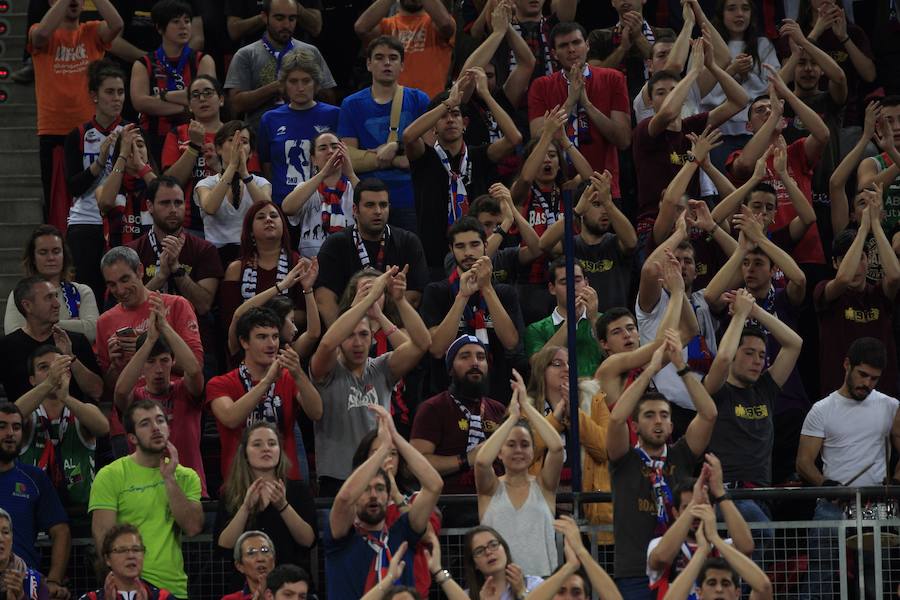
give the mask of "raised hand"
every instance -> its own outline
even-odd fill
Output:
[[[508,30],[511,20],[511,12],[509,7],[505,2],[500,2],[495,5],[491,14],[490,22],[492,31],[506,32]]]
[[[711,232],[715,229],[716,224],[711,215],[708,205],[703,200],[689,200],[685,218],[689,222],[692,227],[696,227],[707,232]]]
[[[310,258],[302,257],[291,269],[279,283],[279,288],[283,290],[292,288],[298,281],[302,281],[303,277],[308,273],[312,264]],[[308,289],[305,285],[304,288]]]
[[[673,329],[667,329],[665,333],[665,340],[664,344],[666,359],[678,370],[682,369],[685,365],[684,357],[679,333]]]
[[[864,139],[872,139],[876,131],[876,125],[882,117],[882,110],[879,101],[872,101],[866,106],[864,120],[864,125],[862,137]]]
[[[514,563],[509,562],[505,569],[506,580],[514,593],[515,597],[519,598],[524,597],[526,591],[524,574],[521,568]]]
[[[179,459],[178,452],[175,446],[169,441],[167,444],[166,449],[160,458],[159,469],[164,480],[174,478],[177,467],[179,463]]]
[[[469,298],[479,290],[478,282],[477,278],[478,274],[473,267],[460,275],[459,283],[460,281],[459,295],[464,298]]]
[[[666,260],[662,263],[663,279],[663,284],[670,294],[674,294],[683,292],[685,288],[680,263],[670,250],[666,250]]]
[[[766,177],[767,171],[768,159],[773,151],[773,146],[769,146],[756,162],[754,167],[754,171],[752,177],[758,181],[762,180]]]
[[[711,452],[705,453],[705,463],[709,468],[709,489],[716,498],[725,494],[723,470],[720,460]]]
[[[780,28],[779,33],[781,37],[786,37],[799,46],[802,46],[806,39],[798,23],[791,19],[784,19]]]
[[[763,63],[763,67],[768,73],[767,79],[774,89],[779,98],[783,99],[791,95],[791,91],[781,77],[779,72],[773,67],[767,63]],[[775,111],[775,104],[773,100],[772,110],[774,114]],[[782,109],[777,116],[781,116],[783,112],[783,103],[782,105]]]
[[[756,302],[755,298],[749,291],[744,288],[736,290],[732,307],[734,317],[745,320],[750,314]]]
[[[651,359],[647,366],[647,369],[654,374],[659,372],[664,365],[664,361],[666,350],[666,346],[664,342],[656,349],[651,357]]]
[[[388,287],[388,292],[391,298],[396,302],[401,302],[405,297],[405,293],[407,289],[407,275],[409,270],[409,266],[407,263],[390,281]]]
[[[569,112],[577,105],[580,100],[585,87],[583,71],[583,64],[577,62],[570,70],[569,74],[568,93],[566,104],[567,113]]]
[[[189,126],[188,133],[190,142],[201,147],[205,140],[206,131],[204,126],[198,121],[191,119]]]
[[[544,115],[545,119],[543,125],[542,134],[547,136],[554,137],[561,133],[569,117],[568,112],[565,107],[555,106],[552,110],[546,111]]]
[[[248,513],[253,513],[257,511],[260,503],[260,492],[263,482],[263,478],[256,478],[248,487],[243,500],[242,505]]]
[[[473,80],[475,85],[475,90],[482,99],[491,94],[488,86],[486,73],[482,67],[473,67],[469,70],[471,71]]]
[[[118,139],[119,135],[118,131],[114,131],[108,135],[101,144],[98,159],[98,161],[101,166],[101,171],[105,166],[110,153],[111,149],[115,147],[115,144]]]
[[[387,576],[388,580],[392,582],[396,581],[402,577],[406,564],[403,558],[405,557],[408,545],[408,542],[404,541],[397,549],[390,561]]]
[[[721,132],[718,128],[712,128],[708,125],[699,136],[692,133],[687,135],[692,144],[692,152],[699,163],[704,162],[712,149],[722,145]]]
[[[432,529],[429,526],[422,538],[426,545],[424,551],[430,573],[436,573],[442,569],[441,554],[441,549],[439,539]]]

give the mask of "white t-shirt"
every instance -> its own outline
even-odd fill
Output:
[[[688,93],[682,106],[681,117],[684,118],[698,114],[700,111],[701,98],[698,84],[694,83],[689,89]],[[639,93],[633,100],[633,108],[637,124],[645,119],[654,116],[655,112],[651,104],[645,104],[643,97],[643,93]]]
[[[291,226],[300,226],[301,232],[298,251],[301,256],[311,258],[317,255],[328,234],[322,227],[323,198],[317,189],[309,198],[300,210],[294,214],[286,215]],[[353,200],[354,190],[352,184],[348,182],[341,199],[341,208],[342,214],[332,214],[330,218],[331,225],[336,227],[349,228],[355,223],[353,215]]]
[[[653,379],[656,388],[661,393],[671,402],[685,409],[695,410],[688,391],[673,365],[669,364],[662,369]],[[649,312],[644,312],[636,301],[635,309],[641,344],[649,343],[655,339],[659,327],[669,302],[669,293],[663,289],[656,306]],[[716,336],[715,338],[716,325],[702,291],[696,291],[691,294],[690,299],[695,311],[699,325],[700,333],[704,336],[710,352],[715,355],[717,351]],[[685,346],[683,350],[683,359],[688,360],[688,350]],[[692,373],[698,380],[702,379],[702,374]]]
[[[886,473],[885,439],[889,435],[900,401],[874,390],[861,402],[846,397],[836,391],[813,405],[805,420],[800,434],[822,439],[823,474],[825,478],[840,482],[847,482],[865,467],[874,463],[872,467],[851,483],[855,486],[881,485]]]
[[[201,206],[197,189],[202,188],[212,189],[222,177],[219,173],[200,180],[195,186],[193,195],[195,204],[199,205],[204,228],[204,235],[206,240],[217,247],[221,247],[227,244],[240,244],[241,232],[244,216],[252,205],[253,202],[246,185],[242,185],[243,193],[240,203],[236,209],[226,196],[215,214],[209,215]],[[252,175],[256,187],[269,186],[269,182],[265,179],[256,175]]]
[[[649,542],[647,550],[647,564],[646,571],[649,581],[649,585],[652,590],[654,586],[666,573],[666,569],[658,571],[654,570],[650,567],[650,556],[653,550],[657,547],[661,540],[662,536],[653,539]],[[696,551],[696,544],[685,541],[681,546],[679,553],[673,561],[678,573],[686,566]],[[699,588],[695,584],[691,592],[685,600],[697,600]],[[732,537],[724,540],[728,545],[733,545]],[[674,576],[670,579],[674,582]]]

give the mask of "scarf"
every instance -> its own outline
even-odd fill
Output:
[[[76,319],[79,317],[81,298],[80,293],[75,285],[67,281],[61,281],[60,288],[65,303],[69,312],[70,318]]]
[[[434,149],[449,177],[448,225],[451,225],[467,214],[469,204],[468,195],[465,185],[467,181],[471,183],[471,176],[472,166],[468,158],[467,146],[463,143],[460,154],[461,156],[458,171],[453,169],[450,163],[450,157],[437,140],[434,145]]]
[[[404,379],[400,378],[395,385],[392,391],[391,400],[391,414],[394,418],[396,422],[407,426],[411,424],[410,408],[404,397],[404,393],[406,389]],[[374,342],[374,346],[370,355],[373,359],[385,354],[393,349],[390,345],[388,338],[384,330],[380,328],[373,334]]]
[[[459,421],[460,429],[467,429],[468,435],[466,448],[466,452],[470,451],[480,443],[484,441],[486,437],[483,429],[482,414],[474,414],[462,403],[454,396],[450,393],[450,397],[465,417]]]
[[[544,71],[543,75],[551,75],[554,71],[554,62],[551,55],[549,39],[550,27],[549,21],[545,18],[541,17],[539,25],[540,41],[535,44],[530,38],[526,38],[522,26],[518,21],[514,21],[511,26],[523,39],[529,47],[536,58],[540,55],[543,59]],[[510,49],[509,64],[509,71],[512,72],[517,65],[517,63],[514,52]]]
[[[390,236],[390,228],[386,224],[382,232],[378,253],[374,263],[371,262],[363,241],[359,233],[357,226],[352,227],[351,231],[361,264],[361,268],[365,268],[371,266],[380,271],[384,272],[385,262],[385,249],[386,241]]]
[[[68,407],[64,407],[59,420],[51,420],[48,415],[43,405],[40,405],[35,412],[38,423],[35,433],[35,445],[43,444],[42,453],[38,460],[37,466],[48,475],[54,485],[58,489],[63,489],[67,484],[61,459],[57,452],[57,446],[63,439],[69,425],[75,425],[75,419]],[[54,437],[52,428],[55,422],[58,426],[58,435]]]
[[[774,286],[771,284],[765,299],[756,303],[768,313],[775,315],[775,309],[776,291]],[[771,339],[769,330],[762,325],[758,320],[750,318],[746,320],[746,326],[753,326],[759,328],[766,334],[767,340]],[[773,359],[777,354],[773,352],[766,352],[766,368],[770,367]]]
[[[338,232],[344,229],[343,225],[331,225],[331,216],[344,216],[342,205],[343,197],[347,190],[349,183],[349,179],[342,175],[334,188],[328,188],[323,180],[316,189],[321,199],[321,214],[323,231],[326,235]],[[345,219],[339,219],[343,223]]]
[[[590,120],[584,107],[579,102],[574,111],[570,114],[565,127],[567,138],[578,148],[585,144],[590,144],[592,140],[590,132]],[[585,64],[583,72],[586,86],[591,76],[591,69],[589,65]],[[565,70],[562,71],[563,78],[568,86],[569,81]]]
[[[638,443],[634,447],[643,465],[649,472],[649,477],[652,487],[657,509],[656,519],[657,523],[654,533],[655,537],[663,535],[668,528],[668,524],[673,517],[673,495],[666,478],[664,468],[666,463],[668,447],[664,445],[662,455],[658,458],[651,458]]]
[[[714,355],[709,348],[704,336],[702,334],[698,334],[691,339],[687,345],[688,356],[686,361],[688,366],[694,371],[701,373],[708,373],[714,358]],[[690,294],[687,297],[696,316],[699,308]]]
[[[175,91],[185,89],[185,84],[183,75],[185,67],[191,55],[191,46],[185,45],[181,52],[176,66],[174,67],[161,46],[155,51],[155,57],[157,65],[166,74],[167,82],[167,91]]]
[[[489,339],[487,333],[487,306],[483,296],[479,291],[471,295],[464,309],[462,318],[465,322],[466,327],[473,331],[475,336],[485,345],[485,351],[489,350]],[[458,270],[454,269],[448,279],[451,286],[451,292],[454,298],[459,293],[460,285],[460,275]]]
[[[265,395],[256,405],[247,417],[246,426],[248,427],[257,422],[264,421],[271,423],[277,426],[283,422],[283,414],[282,399],[276,394],[275,390],[277,379],[270,386]],[[242,361],[238,369],[238,375],[247,393],[253,388],[252,380],[248,370]]]
[[[527,213],[529,222],[539,237],[544,234],[549,227],[556,223],[561,212],[562,201],[560,188],[554,183],[553,188],[548,192],[543,192],[536,183],[532,185],[530,191],[530,196],[527,201]],[[548,261],[545,257],[540,257],[523,268],[527,271],[526,283],[546,286]],[[525,246],[524,240],[520,245]]]
[[[265,49],[275,60],[275,72],[274,79],[277,80],[279,78],[280,70],[283,58],[293,49],[293,39],[289,40],[283,50],[277,51],[268,39],[266,35],[262,35],[261,41]]]
[[[257,294],[258,273],[257,271],[258,267],[257,258],[254,258],[245,265],[242,275],[240,292],[243,299],[248,300]],[[276,275],[276,283],[282,281],[287,275],[289,271],[289,262],[287,252],[282,249],[278,259]],[[288,295],[288,289],[281,289],[280,295]]]
[[[488,142],[489,144],[499,140],[502,136],[499,126],[492,112],[480,100],[476,101],[470,102],[470,106],[474,106],[484,124],[488,134]]]
[[[11,570],[19,572],[23,574],[23,593],[19,600],[39,600],[39,589],[41,581],[41,577],[40,573],[33,569],[29,568],[22,558],[11,552],[7,566],[7,570]],[[7,590],[4,580],[0,577],[0,594],[3,598],[7,598]]]
[[[158,241],[153,227],[151,227],[147,234],[148,240],[156,256],[156,260],[155,264],[157,271],[160,269],[160,260],[162,252],[163,251],[161,245]],[[173,289],[177,289],[171,283],[171,275],[164,285],[163,289],[158,291],[171,294]]]
[[[375,556],[368,570],[364,591],[368,591],[384,579],[388,574],[392,554],[388,545],[389,539],[389,529],[385,524],[381,531],[376,532],[366,529],[357,521],[354,525],[357,532],[371,549],[375,552]]]

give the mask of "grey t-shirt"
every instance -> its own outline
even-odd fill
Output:
[[[251,44],[240,48],[234,55],[228,70],[224,88],[245,91],[255,90],[276,80],[276,59],[265,47],[261,39]],[[327,89],[336,87],[336,83],[328,66],[319,50],[315,46],[292,38],[293,49],[304,49],[309,51],[314,55],[320,69],[322,79],[320,89]],[[256,110],[245,115],[252,127],[257,131],[262,114],[280,104],[276,98],[262,105]]]
[[[329,375],[314,383],[322,398],[324,411],[321,419],[315,423],[315,445],[318,475],[342,480],[347,478],[352,470],[352,458],[359,442],[365,434],[377,427],[376,419],[366,406],[377,404],[390,411],[391,393],[396,382],[390,372],[387,360],[392,353],[388,352],[374,359],[368,359],[361,378],[357,378],[339,360]]]

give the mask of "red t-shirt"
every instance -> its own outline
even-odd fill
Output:
[[[283,454],[290,459],[291,467],[287,477],[298,480],[301,478],[297,459],[296,443],[294,438],[295,406],[297,391],[295,382],[287,370],[282,370],[281,377],[276,381],[273,402],[276,424],[281,436]],[[213,400],[220,397],[228,397],[235,401],[242,397],[247,391],[239,375],[237,368],[225,374],[214,377],[207,383],[205,405],[210,406]],[[234,428],[227,427],[217,419],[221,451],[221,472],[224,482],[228,478],[232,461],[239,445],[245,426],[253,422],[254,416],[252,412],[246,423]],[[254,386],[258,381],[252,381]]]
[[[812,195],[812,176],[817,160],[811,164],[807,158],[804,146],[805,138],[801,138],[787,146],[787,163],[788,173],[796,182],[807,201],[811,203]],[[797,214],[784,185],[774,171],[774,156],[770,156],[767,161],[766,174],[762,182],[771,185],[776,191],[778,207],[774,221],[769,229],[773,232],[785,228]],[[792,255],[799,264],[825,264],[825,257],[817,224],[813,224],[794,247]],[[732,180],[738,185],[742,185],[750,177],[739,177],[734,173],[733,164],[742,151],[740,149],[733,152],[726,160],[726,165]]]
[[[630,116],[630,106],[625,77],[621,72],[614,69],[595,67],[590,67],[590,76],[585,79],[585,90],[592,104],[607,117],[611,117],[612,111],[618,111]],[[615,198],[620,198],[618,175],[619,171],[618,148],[604,137],[594,123],[588,118],[589,141],[579,140],[578,147],[593,169],[601,172],[606,168],[612,175],[612,193]],[[532,82],[528,94],[528,117],[530,121],[543,116],[546,112],[564,104],[568,95],[568,85],[562,72],[559,71],[549,76],[542,76]]]
[[[708,113],[704,112],[683,119],[681,131],[666,130],[653,138],[649,133],[650,118],[642,120],[633,131],[632,140],[632,149],[638,185],[638,216],[657,216],[662,192],[666,188],[687,160],[687,153],[691,148],[691,141],[686,137],[688,133],[701,134],[707,124]],[[695,174],[686,192],[693,198],[698,198],[700,193],[699,177]]]
[[[447,392],[443,392],[423,402],[416,413],[410,439],[423,439],[435,444],[435,454],[441,456],[457,456],[466,451],[468,439],[468,423],[465,416]],[[482,427],[486,437],[491,435],[505,419],[507,409],[499,401],[484,397],[481,402]],[[475,493],[474,468],[465,472],[444,476],[444,493]],[[478,405],[466,406],[472,412],[479,410]]]
[[[167,395],[155,396],[147,391],[145,382],[141,382],[133,389],[133,400],[150,399],[158,401],[164,406],[169,426],[170,440],[177,449],[180,464],[196,471],[200,478],[202,495],[208,497],[204,467],[200,450],[201,422],[203,400],[202,396],[194,397],[187,390],[181,377],[172,377]],[[131,450],[135,449],[129,444]]]
[[[819,351],[819,368],[822,396],[838,389],[844,382],[845,373],[843,363],[847,349],[852,342],[862,337],[872,337],[881,341],[885,345],[887,359],[876,389],[895,398],[898,392],[896,347],[892,327],[893,300],[885,296],[881,285],[866,284],[864,289],[859,291],[848,290],[831,302],[826,302],[824,296],[825,287],[830,280],[818,282],[813,294],[813,301],[817,314],[820,334]]]

